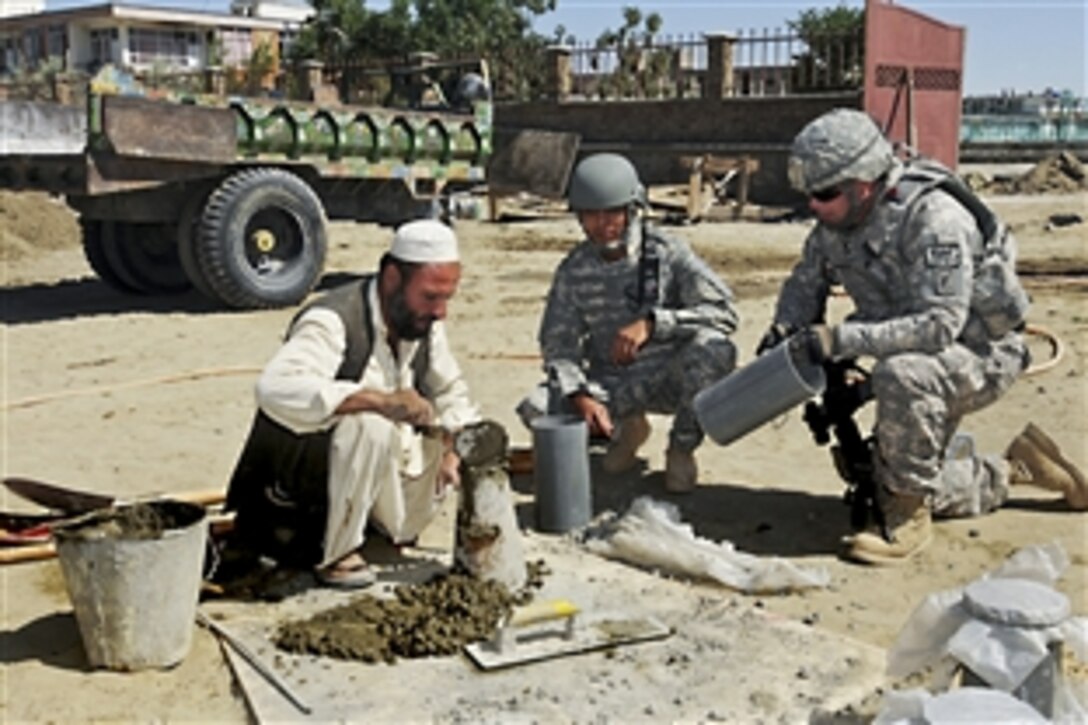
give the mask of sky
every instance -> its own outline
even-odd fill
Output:
[[[1069,89],[1077,95],[1088,96],[1088,0],[901,0],[896,4],[918,11],[942,21],[966,28],[965,95]],[[782,28],[806,9],[843,5],[863,8],[863,0],[847,0],[837,3],[832,0],[682,0],[670,2],[627,0],[557,0],[557,11],[537,17],[533,25],[539,33],[551,36],[559,24],[580,40],[593,41],[603,30],[619,28],[623,21],[622,8],[630,5],[638,8],[645,14],[656,11],[663,19],[662,33],[682,35],[716,31],[730,32]],[[229,0],[123,0],[129,4],[181,7],[210,11],[222,11],[229,7]],[[107,0],[47,0],[48,9],[96,4]],[[379,11],[388,7],[388,0],[365,0],[366,8]]]

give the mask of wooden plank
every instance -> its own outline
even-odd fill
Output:
[[[706,157],[698,157],[692,161],[689,175],[688,190],[687,215],[689,219],[696,219],[702,215],[702,205],[701,198],[702,194],[703,172],[703,167]]]
[[[56,554],[54,543],[50,543],[0,548],[0,565],[23,563],[54,558]]]
[[[684,156],[679,160],[684,167],[690,170],[687,212],[689,219],[695,220],[702,217],[706,211],[702,199],[702,185],[709,177],[735,174],[739,176],[737,183],[737,192],[733,207],[733,219],[739,218],[744,207],[747,203],[750,186],[750,178],[760,167],[759,160],[746,155],[739,157],[724,157],[705,154],[697,156]]]

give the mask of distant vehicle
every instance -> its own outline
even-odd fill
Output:
[[[449,195],[483,183],[492,149],[492,112],[486,64],[475,61],[392,69],[385,106],[326,105],[269,99],[198,96],[156,99],[142,96],[130,82],[93,82],[85,109],[25,101],[0,101],[0,188],[38,190],[61,194],[79,215],[86,258],[97,275],[111,287],[136,294],[178,293],[191,287],[226,306],[243,309],[293,305],[304,299],[317,283],[325,266],[327,219],[397,224],[411,218],[437,215]],[[431,78],[453,77],[445,89]]]

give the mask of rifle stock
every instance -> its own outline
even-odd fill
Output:
[[[833,461],[840,476],[848,486],[843,498],[851,508],[851,525],[854,530],[862,530],[873,522],[886,534],[883,516],[876,497],[877,489],[874,474],[874,454],[872,438],[863,438],[853,417],[856,412],[873,397],[869,376],[854,360],[824,362],[824,369],[827,385],[819,401],[810,401],[805,405],[804,419],[818,445],[827,445],[834,436],[835,444],[830,448]]]

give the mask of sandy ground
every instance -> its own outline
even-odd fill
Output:
[[[123,297],[91,276],[74,236],[23,246],[3,262],[2,471],[126,497],[224,487],[250,421],[255,373],[275,349],[292,310],[237,312],[217,310],[194,294],[164,298]],[[826,637],[844,637],[879,648],[888,648],[911,611],[927,593],[966,584],[1023,546],[1058,541],[1073,561],[1059,587],[1086,613],[1086,514],[1069,512],[1047,491],[1016,489],[1009,506],[988,517],[940,523],[933,546],[902,568],[876,569],[847,564],[835,558],[836,542],[847,524],[842,489],[826,452],[815,447],[796,410],[725,449],[708,442],[698,453],[701,487],[688,497],[667,497],[662,489],[667,420],[656,419],[643,471],[619,480],[594,476],[594,508],[620,510],[641,493],[673,500],[702,537],[731,541],[742,551],[828,568],[832,584],[826,589],[779,596],[746,596],[709,584],[680,585],[640,572],[637,604],[644,612],[662,611],[682,629],[686,615],[717,606],[793,621]],[[190,656],[170,671],[126,675],[89,670],[57,563],[47,561],[0,568],[0,719],[7,721],[240,721],[248,717],[245,705],[213,637],[198,630]],[[453,343],[481,410],[507,427],[515,444],[530,443],[512,411],[517,400],[539,377],[535,332],[551,272],[576,235],[569,219],[554,218],[505,224],[465,222],[460,225],[466,272],[449,321]],[[1088,248],[1083,225],[1045,231],[1046,218],[1056,212],[1087,214],[1088,194],[994,198],[995,208],[1013,224],[1021,244],[1022,266],[1035,301],[1031,321],[1058,336],[1065,350],[1056,365],[1020,381],[1001,402],[966,420],[982,450],[999,451],[1031,420],[1051,434],[1082,469],[1088,461],[1088,391],[1085,368],[1088,351]],[[690,240],[737,292],[742,322],[736,339],[745,364],[771,317],[775,290],[799,250],[809,224],[737,222],[676,227],[671,231]],[[624,678],[631,661],[587,654],[549,670],[581,704],[531,715],[543,720],[712,719],[706,711],[640,709],[625,719],[602,703],[594,710],[589,675]],[[338,223],[332,229],[326,287],[374,267],[390,233],[374,227]],[[681,668],[646,692],[649,700],[673,701],[702,685]],[[532,525],[531,483],[516,481],[522,525]],[[576,563],[587,579],[617,565],[579,555]],[[795,721],[798,711],[769,702],[758,719]],[[530,553],[565,547],[575,557],[571,544],[533,534]],[[515,689],[537,684],[538,671],[527,667],[509,683]],[[718,670],[745,670],[749,663],[719,653]],[[428,534],[434,542],[450,541],[448,515]],[[4,510],[34,510],[5,491],[0,496]],[[446,719],[469,721],[479,710],[431,712]],[[1051,355],[1044,339],[1032,344],[1040,362]],[[385,720],[405,719],[387,708]],[[52,234],[71,235],[71,223]],[[677,640],[697,647],[696,637]]]

